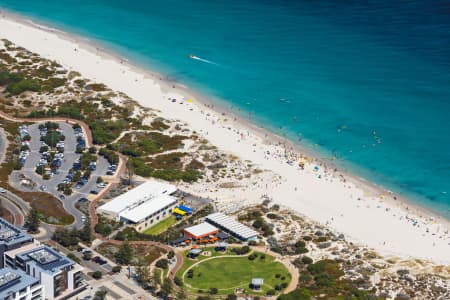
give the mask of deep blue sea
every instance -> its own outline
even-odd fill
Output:
[[[339,165],[360,175],[407,196],[449,218],[450,212],[450,2],[444,0],[314,1],[250,0],[246,1],[192,0],[139,1],[111,0],[86,1],[76,0],[0,0],[0,7],[29,17],[66,31],[84,36],[128,58],[137,65],[158,71],[172,79],[217,98],[252,118],[256,122],[303,145],[319,151],[323,157],[337,156]],[[190,59],[190,53],[216,63],[212,64]]]

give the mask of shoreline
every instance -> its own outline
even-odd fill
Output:
[[[214,128],[216,132],[227,131],[226,127],[238,128],[239,133],[248,133],[249,138],[263,145],[269,142],[271,146],[286,142],[293,152],[299,152],[304,154],[308,157],[314,157],[314,161],[318,159],[317,155],[310,150],[280,136],[273,132],[254,123],[232,110],[222,106],[206,96],[200,94],[179,83],[165,80],[163,75],[148,70],[137,67],[127,60],[106,50],[91,45],[89,39],[80,38],[59,30],[39,25],[31,20],[23,19],[19,16],[2,11],[2,19],[41,31],[54,36],[51,40],[60,39],[79,48],[80,51],[86,52],[100,60],[108,67],[114,66],[116,72],[118,67],[136,78],[134,83],[139,83],[143,81],[149,80],[153,81],[153,85],[150,89],[154,95],[162,97],[161,103],[146,102],[144,98],[138,97],[146,94],[142,93],[137,97],[120,88],[121,84],[118,82],[111,84],[111,80],[105,82],[95,76],[95,69],[92,73],[94,76],[89,75],[66,62],[69,60],[63,62],[53,58],[67,68],[79,71],[86,77],[96,81],[103,82],[115,90],[122,91],[143,106],[159,110],[164,118],[173,107],[170,104],[169,97],[189,99],[190,98],[196,99],[193,107],[199,108],[201,113],[196,115],[204,116],[210,114],[220,118],[213,125],[217,123],[219,128]],[[426,219],[436,219],[445,227],[449,228],[450,222],[443,217],[435,214],[405,198],[401,197],[394,200],[387,190],[380,186],[363,178],[357,176],[348,172],[343,172],[339,171],[332,174],[332,178],[339,178],[341,174],[349,183],[350,188],[361,189],[364,196],[367,192],[370,198],[376,199],[383,195],[387,195],[383,201],[398,209],[403,210],[407,207],[412,209],[402,212],[407,215],[414,214],[422,216]],[[301,205],[295,205],[295,200],[288,203],[280,203],[314,220],[324,224],[327,219],[322,215],[318,216],[310,213],[305,213],[302,209]],[[50,55],[30,49],[17,41],[18,45],[24,47],[45,57],[52,59]],[[200,129],[201,135],[210,140],[214,145],[218,145],[211,138],[207,130],[205,135]],[[173,114],[168,118],[176,118],[187,113],[183,111],[176,111],[180,114]],[[360,237],[354,237],[350,234],[344,231],[345,234],[361,242],[365,243],[365,239]],[[249,154],[243,155],[231,148],[231,152],[236,154],[243,159]],[[210,128],[203,126],[198,126],[198,124],[202,125],[206,122],[199,122],[194,128]],[[220,120],[225,116],[232,120],[231,122]],[[131,80],[128,84],[127,88],[134,88]],[[272,171],[283,170],[279,167],[275,166],[275,170],[268,168]],[[339,230],[341,226],[334,226],[330,224],[333,229]],[[449,261],[450,258],[444,256],[442,261]],[[283,174],[287,177],[293,173],[291,172]],[[191,128],[192,122],[187,122]],[[185,100],[183,106],[188,105]],[[180,118],[182,120],[186,122],[186,119]],[[16,42],[14,38],[10,40]],[[147,88],[147,86],[141,88]]]

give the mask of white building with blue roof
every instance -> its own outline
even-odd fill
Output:
[[[15,249],[19,248],[25,245],[33,242],[33,238],[27,234],[17,227],[11,224],[0,217],[0,268],[4,267],[3,256],[4,252]]]
[[[4,257],[6,266],[13,268],[18,269],[35,278],[39,279],[44,288],[46,299],[55,299],[72,292],[83,287],[82,274],[82,267],[50,247],[33,244],[22,248],[6,252]]]
[[[44,287],[40,283],[38,279],[26,274],[22,271],[9,268],[0,269],[0,299],[5,300],[44,300]]]

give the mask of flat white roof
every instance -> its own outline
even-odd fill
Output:
[[[194,236],[204,236],[216,231],[218,231],[218,228],[206,222],[204,222],[197,225],[196,225],[183,229],[187,232],[193,235]]]
[[[132,210],[136,207],[140,207],[144,203],[148,201],[163,195],[169,195],[175,192],[177,189],[174,185],[162,183],[154,181],[148,181],[133,189],[115,198],[102,206],[98,207],[98,210],[106,211],[118,215],[122,213],[122,212]],[[160,203],[156,200],[155,205],[157,205]],[[160,209],[163,207],[159,207],[156,211]]]
[[[234,234],[245,239],[247,239],[258,236],[257,232],[247,226],[240,223],[234,219],[222,213],[215,213],[208,215],[205,219],[210,221],[214,224],[221,227]]]
[[[138,223],[147,217],[159,211],[160,210],[172,205],[176,203],[177,199],[171,196],[167,195],[161,195],[163,196],[158,196],[151,199],[145,202],[140,205],[134,207],[119,214],[121,218],[124,218],[133,222]]]

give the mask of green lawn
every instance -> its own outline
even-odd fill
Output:
[[[155,235],[159,234],[163,232],[176,223],[176,217],[172,215],[166,219],[165,219],[160,222],[149,228],[142,233],[150,235]]]
[[[265,259],[259,259],[262,253],[258,253],[258,258],[249,261],[248,256],[238,257],[218,257],[210,260],[206,260],[193,267],[193,278],[188,278],[187,271],[183,279],[186,286],[194,292],[196,292],[200,289],[206,291],[212,288],[217,288],[220,294],[228,294],[233,292],[236,287],[246,288],[246,293],[263,295],[269,290],[274,289],[276,285],[284,283],[289,284],[291,277],[287,269],[280,262],[275,262],[273,257],[265,254]],[[258,292],[254,292],[248,288],[252,278],[264,278],[264,285],[262,291]],[[281,274],[277,279],[276,274]],[[191,261],[189,264],[192,265]]]

